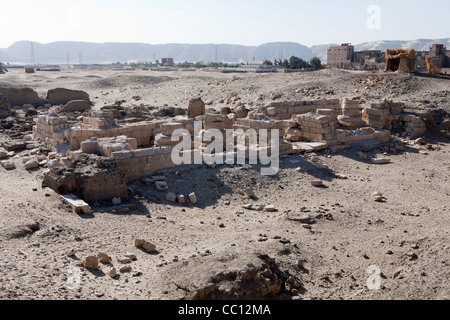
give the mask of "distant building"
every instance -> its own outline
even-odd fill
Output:
[[[445,46],[442,44],[433,44],[430,48],[429,56],[430,55],[431,56],[433,64],[435,64],[439,69],[444,68],[450,68],[450,50],[447,50]]]
[[[327,66],[331,68],[335,68],[353,70],[385,70],[386,58],[385,53],[378,50],[355,51],[353,46],[349,43],[345,43],[340,46],[333,46],[328,49],[328,57]],[[450,68],[450,50],[447,50],[443,44],[434,44],[430,47],[430,51],[422,51],[416,52],[415,63],[415,71],[427,72],[426,55],[431,56],[433,64],[439,68]]]
[[[172,58],[162,58],[161,60],[161,64],[164,66],[173,66],[174,64],[174,59]]]
[[[249,65],[242,65],[237,68],[241,71],[250,72],[262,73],[266,73],[275,72],[275,68],[273,66],[264,64],[264,62],[262,61],[254,61]]]
[[[348,43],[345,43],[340,46],[333,46],[328,49],[327,60],[327,64],[331,67],[342,69],[352,69],[352,65],[354,61],[354,46]]]

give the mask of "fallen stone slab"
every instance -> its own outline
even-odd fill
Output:
[[[275,206],[273,205],[267,205],[266,207],[265,205],[264,211],[269,212],[276,212],[277,210]]]
[[[3,143],[3,146],[8,152],[22,150],[27,148],[27,143],[23,141],[18,140],[16,141],[8,141]]]
[[[92,213],[92,210],[90,206],[84,201],[78,198],[73,194],[67,194],[65,195],[61,195],[62,199],[67,203],[72,206],[74,214],[88,214]]]
[[[391,162],[392,161],[388,158],[375,158],[377,159],[372,159],[372,163],[377,164],[387,164]]]
[[[322,187],[323,185],[323,181],[319,180],[314,180],[310,182],[312,186],[317,187]]]
[[[315,151],[313,147],[306,143],[294,142],[293,144],[292,142],[293,148],[293,150],[298,152],[301,153],[303,152],[310,153]]]
[[[263,211],[265,207],[264,205],[258,204],[244,204],[246,205],[242,205],[242,208],[249,210],[258,211]]]

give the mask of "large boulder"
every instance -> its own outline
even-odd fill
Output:
[[[65,112],[74,112],[78,111],[79,112],[83,112],[91,109],[91,107],[90,102],[89,102],[85,100],[72,100],[62,107],[62,111]]]
[[[188,118],[192,119],[206,114],[205,105],[201,98],[198,98],[190,100],[188,110]]]
[[[22,106],[27,104],[35,106],[35,107],[45,105],[45,100],[39,97],[36,91],[30,88],[0,88],[0,94],[5,95],[8,99],[11,105],[16,106]]]
[[[88,102],[89,103],[91,102],[89,96],[86,92],[77,90],[73,90],[61,88],[55,88],[57,89],[52,89],[48,91],[47,98],[47,102],[52,105],[65,105],[68,103],[73,100],[84,100]]]
[[[10,102],[6,96],[2,94],[0,94],[0,118],[6,118],[10,116],[11,114]]]

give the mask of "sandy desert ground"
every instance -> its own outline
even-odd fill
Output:
[[[171,192],[185,194],[195,191],[200,201],[195,205],[173,205],[151,186],[141,182],[130,184],[130,203],[135,209],[128,213],[114,213],[111,206],[94,206],[94,214],[74,215],[53,190],[41,188],[43,168],[29,172],[19,165],[12,171],[0,170],[0,299],[139,299],[157,300],[214,298],[219,299],[284,299],[288,300],[335,299],[450,299],[450,139],[428,132],[423,146],[404,139],[403,149],[387,142],[367,154],[388,156],[392,163],[379,165],[359,159],[357,147],[333,153],[327,150],[316,153],[317,157],[328,166],[328,170],[317,169],[304,155],[292,155],[281,160],[280,173],[274,177],[261,176],[258,166],[249,165],[187,166],[164,171]],[[250,107],[272,101],[311,99],[358,98],[363,104],[389,99],[407,104],[409,110],[419,112],[440,108],[450,112],[450,80],[413,75],[325,70],[312,73],[270,74],[224,74],[215,72],[87,71],[41,72],[28,76],[21,70],[11,70],[8,74],[0,75],[0,86],[30,86],[43,96],[47,90],[60,87],[87,91],[97,109],[123,100],[123,106],[140,105],[156,109],[169,106],[186,108],[191,97],[202,97],[208,108],[243,105]],[[113,260],[96,271],[75,267],[83,258],[100,252],[108,254]],[[124,267],[116,260],[130,252],[138,259],[130,263],[131,271],[112,279],[108,274],[112,267]],[[158,252],[151,255],[134,247],[134,238],[144,238],[156,245]],[[371,265],[380,269],[380,290],[369,290],[367,284]],[[275,206],[276,212],[245,211],[241,206],[249,203]],[[309,181],[317,177],[325,182],[324,188],[313,188]],[[373,192],[381,192],[386,198],[385,202],[373,202]],[[252,201],[242,193],[247,188],[252,188],[257,196]],[[297,221],[304,214],[310,215],[310,221]],[[347,179],[336,178],[337,172],[345,175]],[[29,151],[25,150],[17,154],[24,157]],[[3,141],[9,138],[0,134]],[[74,249],[75,255],[67,256]]]

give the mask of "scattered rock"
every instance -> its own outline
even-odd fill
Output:
[[[392,161],[388,158],[375,158],[377,159],[372,159],[372,163],[377,164],[387,164],[391,162]]]
[[[176,199],[179,204],[185,204],[185,196],[183,195],[178,195]]]
[[[383,202],[387,199],[379,192],[374,192],[373,198],[374,196],[374,201],[379,202]]]
[[[323,181],[319,180],[313,180],[312,182],[311,180],[311,185],[315,187],[319,187],[323,186]]]
[[[16,168],[15,163],[11,161],[2,161],[0,162],[1,166],[2,166],[7,170],[12,170]]]
[[[419,138],[415,140],[414,143],[414,144],[419,145],[424,145],[425,143],[424,139],[423,138]]]
[[[316,168],[323,170],[325,170],[329,169],[328,165],[324,164],[320,162],[318,162],[315,164]]]
[[[118,205],[122,203],[122,202],[120,197],[116,197],[112,199],[112,204],[114,205]]]
[[[125,257],[131,260],[131,261],[135,261],[137,260],[137,256],[135,254],[131,253],[128,253],[123,256]]]
[[[255,193],[254,192],[251,188],[246,188],[244,192],[247,197],[252,198],[256,197]]]
[[[260,204],[247,204],[242,206],[244,209],[256,211],[260,211],[264,210],[265,206]]]
[[[39,162],[35,160],[30,160],[25,163],[24,168],[27,170],[31,170],[37,168],[39,168]]]
[[[197,197],[195,193],[191,193],[190,195],[189,193],[189,199],[192,204],[196,204],[197,202]]]
[[[167,183],[164,181],[155,181],[155,186],[156,190],[161,192],[163,191],[167,191],[169,189]]]
[[[119,269],[120,273],[124,273],[131,272],[132,268],[131,266],[125,266]]]
[[[0,159],[3,158],[4,158],[8,157],[8,153],[5,149],[1,148],[0,149]]]
[[[117,276],[117,272],[116,268],[112,268],[108,273],[108,274],[111,278],[115,278]]]
[[[166,196],[166,201],[172,202],[176,202],[177,198],[177,195],[171,192],[169,192]]]
[[[108,264],[111,260],[111,258],[107,255],[104,253],[100,253],[102,252],[98,253],[97,257],[99,261],[100,262],[104,264]]]
[[[83,262],[83,266],[88,269],[98,269],[99,263],[99,261],[97,257],[95,256],[88,256]]]
[[[156,252],[156,246],[153,244],[144,240],[140,239],[136,239],[135,242],[135,246],[139,248],[142,248],[148,252]]]
[[[275,206],[273,205],[269,205],[265,206],[264,210],[267,212],[276,212],[277,210]]]
[[[131,263],[132,260],[130,258],[124,257],[119,257],[121,258],[117,258],[117,261],[123,264],[127,264]]]

